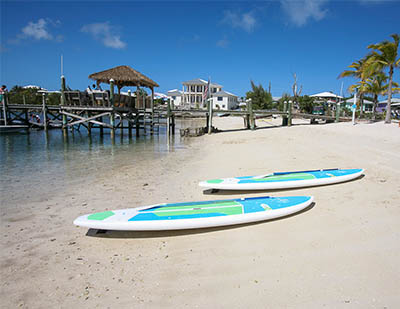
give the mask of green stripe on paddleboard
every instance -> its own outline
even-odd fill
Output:
[[[212,180],[207,180],[207,183],[214,184],[218,184],[223,182],[225,180],[221,179],[216,179]]]
[[[202,208],[196,209],[196,206],[192,206],[192,209],[189,209],[180,211],[178,210],[172,211],[154,212],[154,214],[161,217],[168,216],[174,216],[193,215],[202,214],[213,213],[217,213],[227,215],[232,215],[241,214],[243,213],[243,209],[241,205],[233,205],[231,206],[218,207],[208,208]],[[198,206],[202,206],[204,205],[200,205]]]
[[[115,213],[111,211],[106,211],[104,212],[103,212],[92,214],[87,217],[88,220],[96,220],[100,221],[105,219],[114,215]]]
[[[251,180],[256,181],[264,181],[262,182],[269,181],[280,181],[297,179],[308,180],[317,178],[313,175],[308,173],[295,173],[297,174],[278,175],[275,176],[273,175],[262,178],[256,178]]]
[[[224,206],[240,206],[242,205],[234,201],[222,201],[220,202],[215,202],[204,204],[206,203],[196,204],[192,204],[185,206],[186,205],[173,206],[169,206],[167,205],[163,207],[158,208],[154,210],[150,210],[149,212],[157,213],[158,212],[163,212],[172,210],[177,211],[175,210],[180,210],[184,211],[185,210],[189,210],[195,208],[206,208]],[[145,210],[141,211],[144,212],[148,212]]]

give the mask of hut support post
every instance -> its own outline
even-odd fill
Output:
[[[153,134],[154,130],[154,87],[151,87],[151,96],[150,100],[151,110],[151,125],[150,123],[151,128],[150,133]]]
[[[290,99],[288,106],[288,120],[287,125],[290,126],[292,125],[292,105],[293,103]]]
[[[47,115],[46,100],[46,95],[44,92],[42,95],[42,106],[43,120],[44,130],[47,131],[48,127],[47,119]]]
[[[110,118],[111,132],[111,136],[113,139],[115,132],[115,121],[114,104],[114,81],[112,78],[110,81],[110,104],[113,110],[111,111]]]
[[[130,108],[129,116],[128,127],[128,131],[129,137],[132,137],[132,124],[131,119],[132,121],[132,115],[133,115],[131,111],[132,106],[131,101],[132,97],[131,96],[131,90],[128,90],[129,102],[129,110]]]
[[[135,128],[136,133],[136,137],[139,137],[140,133],[140,115],[138,111],[135,116],[135,122],[136,130]]]

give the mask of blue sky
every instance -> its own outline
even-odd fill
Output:
[[[242,2],[236,1],[67,1],[1,1],[0,83],[9,86],[35,84],[51,90],[59,89],[60,65],[60,54],[64,59],[64,73],[68,85],[74,89],[84,89],[93,82],[88,79],[89,74],[120,65],[128,65],[156,81],[161,86],[155,90],[162,93],[175,88],[182,89],[181,81],[197,78],[209,79],[223,85],[226,90],[243,97],[250,88],[250,80],[267,88],[271,81],[273,96],[280,96],[284,92],[291,92],[294,72],[298,77],[298,82],[303,88],[303,94],[311,94],[324,91],[340,92],[342,80],[345,91],[354,80],[346,78],[337,80],[337,76],[352,62],[361,58],[368,52],[367,45],[390,39],[390,34],[400,33],[400,1],[359,0],[347,1],[323,0],[287,0]],[[399,71],[394,77],[399,82]]]

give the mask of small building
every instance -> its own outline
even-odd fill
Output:
[[[388,101],[387,99],[385,100],[379,101],[377,105],[376,111],[379,113],[383,113],[386,109]],[[400,104],[400,98],[393,98],[392,96],[391,101],[391,106],[392,108],[394,104],[396,107],[399,102]]]
[[[363,99],[363,111],[366,112],[372,112],[373,110],[373,102],[369,100],[365,99]],[[351,108],[351,107],[354,103],[354,97],[350,98],[341,103],[341,107]],[[360,101],[358,97],[357,100],[358,103]]]
[[[213,103],[213,109],[228,110],[236,109],[238,106],[238,97],[235,95],[226,91],[221,91],[211,94],[212,105]]]
[[[206,107],[205,96],[207,89],[208,82],[199,78],[188,81],[182,82],[183,87],[182,96],[182,104],[185,105],[196,108],[201,107]],[[209,90],[211,95],[217,92],[222,90],[223,86],[215,83],[210,83],[210,88]]]
[[[339,102],[339,101],[344,98],[331,92],[322,92],[315,94],[309,96],[315,98],[316,98],[316,103],[326,103],[330,104],[335,103],[335,104]]]
[[[179,91],[178,89],[174,89],[167,92],[167,96],[171,101],[172,106],[170,107],[176,108],[182,105],[182,91]]]
[[[226,92],[222,90],[223,86],[219,84],[215,83],[210,83],[209,88],[211,89],[207,89],[208,81],[199,78],[183,82],[182,83],[182,91],[175,89],[168,91],[167,95],[175,107],[194,108],[205,108],[207,104],[206,103],[207,93],[209,90],[209,95],[214,105],[214,109],[218,105],[220,109],[226,110],[236,108],[238,104],[238,97],[232,93]]]

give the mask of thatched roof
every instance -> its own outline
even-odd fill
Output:
[[[127,86],[143,86],[151,88],[152,87],[160,87],[156,82],[137,71],[128,66],[118,66],[113,68],[103,71],[91,74],[89,78],[100,82],[109,84],[109,80],[112,79],[115,81],[115,85],[120,87]]]

